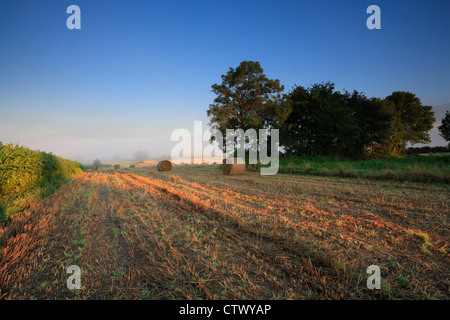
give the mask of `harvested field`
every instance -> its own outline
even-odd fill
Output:
[[[85,173],[65,185],[52,195],[16,216],[11,224],[0,230],[0,298],[11,299],[339,299],[449,299],[449,187],[440,185],[339,178],[288,175],[264,176],[251,172],[243,176],[224,176],[218,166],[176,166],[169,172],[158,172],[156,168],[137,168],[131,172],[121,169]],[[380,265],[382,276],[382,290],[369,290],[366,286],[366,268],[371,265]],[[82,270],[82,289],[70,291],[66,288],[67,268],[77,264]]]

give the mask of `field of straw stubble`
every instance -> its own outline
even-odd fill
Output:
[[[171,172],[158,172],[156,167],[86,172],[64,185],[52,195],[15,216],[12,222],[0,230],[0,298],[7,299],[360,299],[449,299],[449,209],[450,189],[444,185],[371,180],[288,175],[262,176],[253,172],[240,176],[223,176],[217,166],[176,166]],[[382,285],[381,290],[369,290],[366,286],[366,270],[371,264],[381,267]],[[66,268],[71,265],[78,265],[82,271],[82,290],[68,290]]]

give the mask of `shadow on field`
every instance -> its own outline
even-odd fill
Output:
[[[361,213],[369,199],[360,199],[346,190],[354,185],[344,180],[329,180],[328,190],[336,183],[342,195],[322,199],[324,178],[299,179],[294,176],[264,178],[251,174],[240,178],[222,176],[210,168],[176,169],[169,173],[159,173],[153,169],[84,173],[47,198],[16,216],[8,228],[0,230],[1,245],[0,268],[0,298],[39,299],[319,299],[370,299],[446,297],[446,279],[435,275],[445,274],[449,256],[442,249],[448,242],[439,235],[410,224],[406,228],[401,224],[404,220],[380,211]],[[380,265],[383,277],[383,289],[371,291],[366,286],[366,267],[372,264]],[[65,269],[70,265],[78,265],[82,271],[82,290],[69,291],[65,284],[68,276]],[[377,198],[371,200],[379,206],[389,205]],[[375,195],[370,186],[365,186],[370,197]],[[330,200],[339,201],[334,208]]]

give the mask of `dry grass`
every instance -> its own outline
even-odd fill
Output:
[[[159,173],[156,168],[135,168],[132,173],[105,171],[86,173],[63,187],[53,195],[21,214],[6,229],[0,229],[0,298],[17,299],[60,299],[64,298],[87,299],[384,299],[448,299],[449,277],[449,232],[448,187],[384,181],[286,175],[264,176],[252,172],[244,176],[223,176],[217,166],[177,166],[169,173]],[[82,291],[69,291],[65,286],[67,266],[78,264],[82,270]],[[366,289],[366,268],[373,264],[379,265],[382,272],[382,289],[373,291]]]

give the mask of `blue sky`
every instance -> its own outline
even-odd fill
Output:
[[[244,60],[259,60],[268,77],[279,79],[288,91],[295,84],[306,86],[323,81],[333,81],[338,89],[363,91],[368,96],[384,97],[397,90],[412,91],[426,104],[434,106],[438,123],[450,105],[450,65],[448,56],[450,51],[450,1],[245,1],[148,1],[93,1],[71,0],[36,1],[2,0],[0,4],[0,142],[14,142],[74,159],[88,161],[96,157],[107,160],[117,153],[124,159],[132,159],[135,150],[146,150],[154,157],[167,156],[174,144],[170,140],[171,131],[178,128],[193,129],[193,120],[203,120],[205,128],[208,122],[206,111],[214,96],[211,92],[211,84],[220,82],[220,76]],[[366,26],[366,7],[376,3],[381,9],[381,30],[369,30]],[[72,3],[81,8],[81,30],[68,30],[66,26],[67,8]],[[431,145],[445,145],[443,139],[433,129]]]

